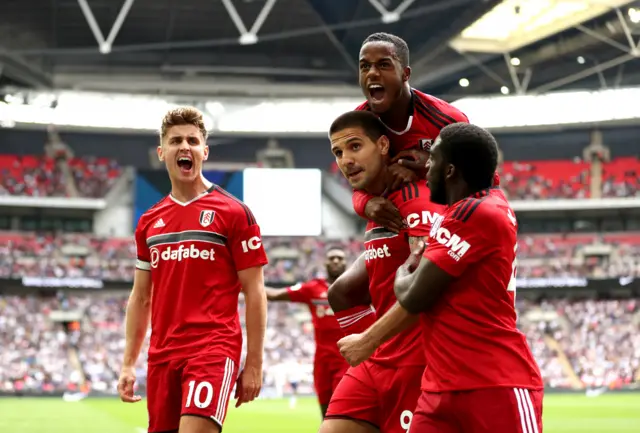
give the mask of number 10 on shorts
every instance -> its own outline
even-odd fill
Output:
[[[207,408],[211,403],[214,394],[212,385],[206,381],[199,382],[196,387],[196,380],[189,381],[189,390],[186,402],[185,407],[186,408],[190,407],[192,402],[198,408]]]

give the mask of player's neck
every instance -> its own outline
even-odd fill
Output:
[[[465,185],[459,185],[459,186],[451,188],[451,191],[447,198],[447,202],[449,206],[453,205],[459,201],[471,196],[485,189],[470,188]]]
[[[201,175],[191,182],[172,181],[172,187],[171,194],[173,198],[180,202],[185,203],[189,202],[205,192],[212,186],[212,183],[207,180]]]
[[[413,112],[411,89],[407,82],[403,88],[401,95],[396,102],[387,112],[380,115],[380,117],[387,127],[396,131],[403,131],[407,126],[409,119]]]
[[[379,175],[374,178],[369,185],[367,185],[364,189],[367,193],[376,196],[380,196],[385,193],[387,186],[387,170],[385,165],[384,168]]]

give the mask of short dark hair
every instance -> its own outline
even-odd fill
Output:
[[[409,66],[410,58],[410,52],[407,43],[401,38],[395,35],[387,33],[382,32],[378,32],[370,35],[365,39],[362,45],[371,42],[384,42],[392,44],[395,48],[396,54],[398,60],[401,64],[403,68]]]
[[[347,128],[360,127],[370,139],[375,142],[382,136],[387,134],[387,129],[380,119],[374,114],[368,111],[351,111],[343,114],[334,120],[330,127],[329,134],[330,136]]]
[[[331,251],[338,251],[345,252],[345,248],[341,245],[335,244],[330,244],[325,246],[325,255],[329,255],[327,254]]]
[[[480,190],[491,187],[498,162],[498,147],[496,139],[490,132],[476,125],[465,123],[455,123],[447,126],[440,131],[440,142],[439,146],[445,160],[456,167],[460,171],[463,178],[470,188]]]

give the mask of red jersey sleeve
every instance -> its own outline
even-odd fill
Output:
[[[309,303],[312,297],[310,291],[311,287],[309,283],[298,283],[294,285],[287,288],[287,292],[291,301],[299,303]]]
[[[490,241],[484,234],[490,232],[492,226],[491,217],[481,205],[481,199],[469,198],[451,208],[444,217],[440,217],[432,226],[428,246],[423,256],[454,277],[458,277],[471,265],[481,260],[498,248],[498,244]]]
[[[352,199],[354,210],[356,214],[366,219],[365,210],[366,205],[370,199],[372,199],[374,196],[362,191],[354,190],[353,194]]]
[[[151,258],[150,251],[147,245],[145,232],[143,228],[142,217],[139,221],[135,231],[136,261],[136,269],[147,271],[151,271]]]
[[[228,241],[231,255],[237,271],[239,271],[253,267],[266,265],[268,261],[265,251],[262,244],[260,229],[250,209],[246,205],[242,204],[236,209],[232,208],[233,216],[229,230],[229,237]]]
[[[407,226],[405,232],[408,236],[415,237],[425,237],[429,235],[432,224],[444,213],[444,207],[431,202],[430,197],[430,191],[425,182],[424,181],[405,184],[399,191],[396,191],[390,199],[398,209]]]

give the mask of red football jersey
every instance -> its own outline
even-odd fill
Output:
[[[421,389],[431,392],[455,391],[497,387],[507,387],[531,389],[543,389],[543,384],[539,370],[524,335],[516,328],[515,292],[517,236],[517,222],[513,211],[503,193],[498,188],[491,188],[455,203],[432,226],[429,243],[424,256],[455,278],[431,312],[421,314],[427,361]]]
[[[432,143],[444,127],[450,124],[461,122],[469,122],[468,117],[458,109],[447,102],[433,96],[421,92],[415,89],[411,89],[413,109],[406,126],[404,130],[398,131],[387,128],[390,133],[389,137],[392,145],[392,153],[396,153],[404,150],[419,148],[417,149],[429,150]],[[371,110],[366,101],[355,109],[357,111]]]
[[[421,92],[415,89],[411,89],[412,95],[413,112],[410,116],[404,131],[395,131],[388,128],[393,154],[404,150],[417,149],[429,150],[432,143],[439,134],[442,128],[450,124],[469,121],[466,115],[450,104],[438,98]],[[353,200],[354,209],[357,214],[364,217],[364,208],[372,196],[362,191],[354,191]],[[358,111],[371,109],[366,101],[355,109]]]
[[[372,222],[368,223],[365,236],[365,256],[366,266],[369,277],[369,289],[373,305],[379,318],[395,304],[394,282],[397,269],[404,264],[411,252],[407,237],[428,237],[431,225],[442,213],[445,208],[430,201],[430,192],[425,182],[405,184],[402,189],[391,194],[389,198],[399,210],[408,227],[399,234],[394,233]],[[379,347],[371,358],[374,362],[395,367],[414,366],[425,366],[424,350],[422,350],[421,329],[416,325],[394,337]]]
[[[171,196],[166,197],[142,215],[136,228],[137,268],[151,272],[153,287],[149,362],[158,363],[199,353],[220,354],[239,363],[242,346],[242,336],[238,312],[238,300],[241,287],[237,273],[242,270],[267,264],[267,258],[261,242],[260,230],[252,213],[246,205],[214,184],[208,191],[186,203],[179,202]]]
[[[321,360],[328,362],[332,362],[336,361],[340,363],[346,362],[340,354],[336,343],[343,337],[343,333],[329,304],[327,296],[328,292],[328,285],[325,279],[315,279],[304,283],[300,283],[287,288],[288,293],[291,301],[301,303],[307,304],[311,315],[314,328],[316,347],[315,357],[316,361]]]

